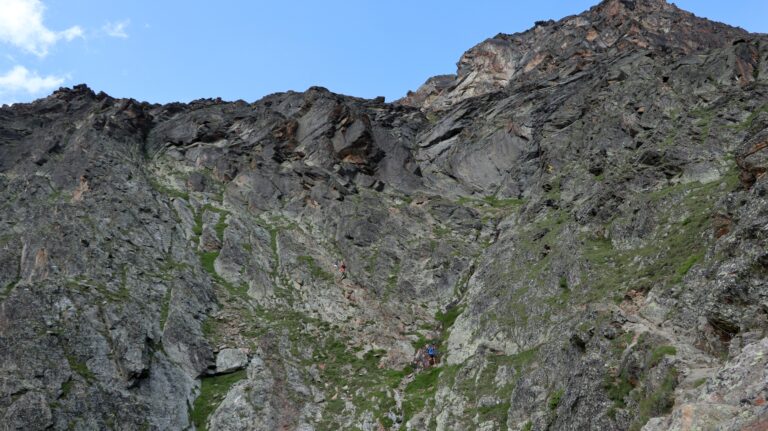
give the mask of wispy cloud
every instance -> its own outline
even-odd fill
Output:
[[[37,72],[31,71],[21,65],[17,65],[4,74],[0,75],[0,94],[4,97],[20,93],[27,93],[27,95],[32,95],[51,90],[61,85],[68,77],[51,75],[45,76],[40,76]]]
[[[52,31],[43,24],[43,17],[45,6],[38,0],[0,0],[0,42],[8,43],[18,47],[41,58],[47,55],[51,47],[61,40],[70,41],[83,35],[82,27],[74,26],[62,31]]]
[[[109,36],[119,38],[128,38],[129,36],[126,31],[127,26],[130,24],[130,20],[126,19],[121,21],[115,22],[107,22],[101,29]]]

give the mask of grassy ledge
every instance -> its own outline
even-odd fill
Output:
[[[218,407],[224,399],[230,388],[235,384],[246,377],[246,370],[241,370],[234,373],[208,377],[204,377],[201,381],[201,387],[200,392],[193,405],[190,418],[195,427],[199,431],[203,431],[207,430],[207,422],[209,417]]]

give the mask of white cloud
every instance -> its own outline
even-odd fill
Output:
[[[76,38],[80,37],[84,37],[84,33],[81,27],[77,26],[73,26],[68,29],[58,33],[58,37],[65,39],[66,41],[70,41]]]
[[[0,94],[4,95],[11,94],[26,93],[30,95],[45,91],[49,91],[60,86],[65,81],[66,77],[50,75],[42,77],[36,72],[30,71],[23,66],[17,65],[4,74],[0,75]]]
[[[83,30],[78,26],[74,26],[62,31],[57,32],[49,29],[43,24],[44,5],[38,0],[0,0],[0,41],[14,45],[39,57],[44,57],[48,54],[48,50],[60,40],[70,41],[83,35]]]
[[[120,38],[127,38],[129,37],[126,31],[127,26],[128,26],[131,20],[124,20],[113,23],[114,22],[108,22],[101,28],[108,36]]]

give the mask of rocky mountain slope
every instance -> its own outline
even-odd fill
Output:
[[[0,110],[0,429],[233,430],[694,430],[759,430],[768,428],[768,248],[768,37],[700,19],[661,0],[607,0],[582,14],[539,24],[524,33],[494,36],[465,53],[455,75],[437,76],[397,103],[340,96],[320,88],[271,95],[254,103],[209,100],[162,105],[113,98],[81,86],[60,90],[45,99]],[[414,353],[429,340],[439,346],[440,364],[425,370],[413,370]],[[349,270],[343,279],[335,265],[343,261]]]

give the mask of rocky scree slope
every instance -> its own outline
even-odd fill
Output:
[[[96,94],[84,86],[60,90],[45,99],[0,110],[0,429],[423,430],[569,430],[762,429],[767,425],[768,201],[768,38],[698,18],[662,1],[608,0],[580,15],[538,24],[528,32],[491,38],[464,54],[457,75],[434,78],[396,104],[339,96],[321,88],[272,95],[254,103],[200,100],[187,104],[154,105]],[[416,373],[409,367],[416,349],[430,339],[438,343],[442,356],[440,366]],[[345,260],[350,275],[342,281],[333,264]]]

